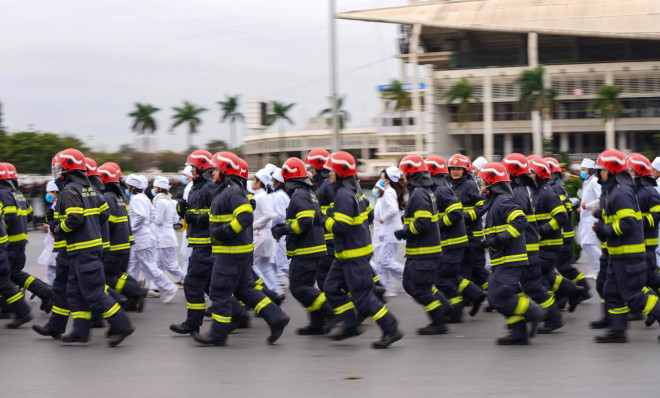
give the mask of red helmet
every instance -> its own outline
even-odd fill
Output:
[[[106,162],[105,165],[109,165],[115,168],[117,173],[117,176],[120,180],[123,176],[122,171],[120,167],[117,163],[113,162]]]
[[[448,164],[448,168],[459,167],[464,169],[468,172],[472,172],[472,165],[471,160],[467,156],[460,154],[454,154],[449,160]]]
[[[629,168],[634,170],[640,177],[646,176],[651,174],[652,168],[651,163],[648,158],[638,153],[633,153],[628,156],[626,160]]]
[[[308,176],[305,165],[301,159],[295,157],[291,157],[285,161],[281,169],[282,176],[286,182],[290,179],[301,178],[307,178]]]
[[[447,164],[445,160],[440,156],[435,155],[431,155],[425,159],[426,166],[431,175],[448,174]]]
[[[97,165],[95,161],[91,158],[87,157],[85,157],[85,161],[87,172],[87,177],[95,175],[98,177],[99,173],[97,169]]]
[[[100,177],[101,181],[105,184],[113,182],[115,183],[119,183],[120,171],[114,166],[113,162],[107,162],[102,165],[97,169],[99,177]]]
[[[55,160],[55,167],[61,167],[61,171],[65,172],[69,172],[75,170],[85,171],[86,173],[87,168],[85,162],[85,158],[83,154],[77,149],[70,148],[65,150],[64,150],[57,154]]]
[[[420,156],[416,154],[412,154],[404,157],[401,161],[399,165],[399,169],[408,177],[418,172],[429,171],[426,163],[424,159]]]
[[[5,164],[4,163],[0,163],[0,180],[6,180],[10,179],[9,172],[7,169]]]
[[[625,157],[621,151],[614,149],[612,150],[606,150],[601,153],[598,158],[596,164],[596,169],[604,169],[608,170],[611,174],[617,174],[628,169],[628,165],[626,163]]]
[[[247,175],[248,170],[247,167],[247,163],[245,164],[245,168],[241,167],[241,160],[238,156],[231,152],[218,152],[212,156],[213,161],[211,162],[214,166],[219,169],[220,173],[225,176],[233,175],[241,177],[243,175]],[[245,169],[244,173],[240,172]]]
[[[532,155],[527,158],[530,170],[534,172],[539,178],[544,179],[549,179],[551,175],[550,169],[547,163],[540,156],[536,155]]]
[[[248,174],[249,170],[247,162],[242,158],[239,158],[240,173],[240,177],[246,180],[248,179]]]
[[[324,168],[335,171],[339,178],[345,178],[351,176],[356,176],[358,173],[356,161],[352,155],[348,153],[343,151],[339,151],[334,153],[329,156]]]
[[[477,177],[483,179],[487,186],[491,186],[497,183],[502,182],[510,182],[509,173],[508,175],[507,170],[501,163],[493,162],[489,162],[481,168],[478,173]]]
[[[187,157],[186,165],[190,165],[198,169],[202,172],[217,166],[213,162],[213,155],[209,152],[205,150],[196,150]]]
[[[513,176],[518,176],[524,174],[530,174],[530,170],[528,160],[525,156],[519,153],[513,153],[508,155],[503,159],[502,164],[509,173]]]
[[[3,163],[6,168],[9,175],[8,179],[16,179],[18,178],[17,171],[13,164],[6,162]]]
[[[547,157],[543,160],[548,164],[551,173],[558,172],[562,173],[561,172],[561,168],[559,163],[557,159],[552,157]]]
[[[321,148],[317,148],[310,151],[305,158],[304,163],[306,165],[313,167],[317,169],[322,169],[327,161],[330,155],[328,151]]]

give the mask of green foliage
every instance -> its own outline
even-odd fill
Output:
[[[229,147],[226,142],[225,142],[221,140],[211,140],[213,141],[209,141],[206,145],[206,150],[207,150],[212,154],[223,151],[228,151]]]
[[[382,91],[385,93],[386,98],[391,105],[394,111],[398,110],[404,112],[402,111],[410,110],[412,106],[412,101],[409,91],[404,90],[402,81],[397,80],[392,80],[390,87]]]
[[[458,100],[459,125],[470,121],[472,110],[472,104],[478,102],[478,98],[475,94],[475,88],[467,78],[463,77],[451,87],[445,95],[447,105],[448,105]]]
[[[158,168],[164,172],[173,173],[178,172],[182,168],[185,163],[187,158],[187,154],[171,152],[163,152],[158,154],[155,159],[155,163],[157,164]]]
[[[609,85],[600,86],[597,92],[597,97],[589,103],[588,111],[597,113],[605,121],[616,119],[622,116],[625,105],[619,100],[619,96],[623,89],[621,86]]]
[[[236,145],[236,121],[242,121],[244,118],[243,114],[238,111],[239,105],[239,94],[234,96],[226,96],[226,100],[218,102],[223,113],[222,117],[220,121],[222,123],[229,120],[230,124],[230,145]]]
[[[530,113],[534,111],[549,113],[552,108],[552,104],[556,95],[555,89],[545,87],[543,79],[544,69],[540,65],[533,69],[523,71],[515,81],[520,87],[520,94],[518,102],[519,109],[523,112]]]
[[[135,103],[136,110],[128,114],[128,116],[133,118],[134,120],[132,128],[133,131],[141,135],[149,132],[153,133],[157,128],[157,124],[155,120],[152,115],[161,109],[156,108],[149,104]]]
[[[81,150],[84,154],[89,151],[79,139],[72,137],[61,137],[57,135],[49,133],[31,132],[20,132],[12,135],[0,134],[0,155],[3,161],[12,163],[21,174],[51,174],[51,161],[54,155],[58,152],[68,148],[75,148]]]
[[[346,122],[350,122],[350,114],[343,108],[345,96],[337,99],[337,112],[338,116],[339,130],[343,130],[345,126]],[[333,111],[332,107],[321,110],[318,115],[322,117],[326,116],[332,126],[332,117]]]
[[[283,102],[272,101],[272,113],[266,116],[266,121],[268,125],[272,125],[279,121],[283,121],[279,128],[282,132],[284,125],[284,123],[287,122],[291,124],[295,124],[292,119],[288,116],[288,112],[297,104],[293,103],[287,104]]]
[[[202,122],[199,116],[201,113],[207,111],[208,109],[199,107],[185,100],[183,107],[172,107],[175,113],[171,118],[175,120],[170,130],[172,130],[184,123],[188,125],[188,146],[192,146],[192,135],[197,132],[197,128]]]

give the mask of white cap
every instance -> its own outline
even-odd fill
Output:
[[[161,188],[162,189],[169,190],[171,187],[167,178],[161,176],[157,176],[154,180],[153,185],[155,187]]]
[[[50,181],[47,183],[46,190],[48,192],[59,192],[59,190],[57,186],[54,181]]]
[[[270,181],[270,177],[271,177],[270,173],[265,169],[260,169],[262,170],[257,171],[254,176],[259,180],[264,187],[266,187]]]
[[[193,177],[192,170],[192,166],[190,165],[186,165],[183,170],[182,173],[184,175],[192,178]]]
[[[488,162],[484,157],[480,156],[481,157],[476,158],[472,163],[474,167],[478,170],[480,170],[483,166],[487,164]]]
[[[389,179],[394,182],[398,182],[401,176],[401,172],[400,171],[397,167],[393,166],[389,167],[388,167],[385,171]]]
[[[660,157],[656,157],[651,164],[653,168],[659,171],[660,171]]]
[[[278,167],[271,163],[269,163],[265,165],[263,169],[270,175],[272,175],[274,171],[278,169]]]
[[[386,188],[382,179],[379,179],[375,185],[375,186],[373,187],[378,188],[384,191]]]
[[[281,172],[281,168],[276,168],[272,173],[272,177],[276,180],[282,183],[284,183],[285,182]]]
[[[582,161],[580,168],[586,168],[591,169],[595,168],[595,163],[593,160],[586,158],[585,157]]]
[[[140,188],[139,186],[138,188],[143,190],[147,188],[149,184],[147,179],[146,177],[142,175],[139,175],[137,176],[141,184]]]
[[[134,174],[131,174],[126,177],[125,181],[126,185],[132,186],[138,189],[143,189],[141,180],[140,180],[138,175]]]

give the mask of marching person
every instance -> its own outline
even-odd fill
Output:
[[[485,183],[487,202],[485,206],[487,211],[484,246],[488,248],[491,260],[492,273],[489,279],[488,297],[490,302],[496,310],[507,318],[506,322],[510,332],[507,336],[497,339],[497,345],[529,345],[528,337],[534,337],[537,323],[542,321],[545,315],[541,307],[524,295],[518,295],[518,291],[523,269],[529,265],[524,231],[527,227],[527,217],[514,200],[513,193],[507,171],[501,163],[488,163],[482,167],[477,176]],[[527,331],[527,323],[531,323],[531,331]]]
[[[88,181],[85,159],[81,152],[75,149],[67,149],[56,155],[53,171],[54,178],[65,182],[59,201],[60,223],[53,229],[55,234],[63,232],[66,239],[67,253],[71,255],[72,261],[67,288],[67,296],[74,324],[71,333],[62,336],[62,341],[68,343],[76,342],[84,343],[89,340],[92,311],[101,313],[111,326],[107,334],[109,346],[114,347],[135,331],[123,310],[105,291],[105,279],[101,261],[102,241],[101,227],[109,217],[108,206],[102,197],[98,196]]]
[[[212,323],[210,332],[203,336],[197,330],[192,333],[193,339],[200,344],[221,346],[225,345],[228,334],[232,331],[233,295],[250,307],[270,325],[271,333],[267,340],[269,344],[276,343],[290,319],[272,300],[255,288],[252,272],[253,251],[254,247],[252,230],[253,218],[253,209],[247,198],[247,193],[241,181],[239,157],[230,152],[220,152],[213,155],[212,163],[215,167],[212,176],[216,186],[209,217],[210,225],[209,230],[214,260],[209,295],[212,302]]]
[[[377,256],[376,261],[378,267],[377,271],[386,290],[385,297],[396,296],[396,286],[393,281],[394,280],[401,282],[403,278],[404,266],[396,260],[397,255],[399,250],[400,242],[394,235],[395,231],[402,229],[403,225],[401,220],[406,203],[405,198],[406,189],[402,182],[401,172],[397,167],[391,166],[381,172],[381,178],[384,188],[382,196],[379,200],[380,207],[378,216],[375,215],[374,226],[380,224],[380,248],[377,254],[374,247],[374,252]]]
[[[601,187],[596,176],[595,163],[593,160],[586,158],[582,160],[580,176],[583,180],[580,209],[579,207],[580,219],[578,226],[578,239],[581,246],[588,258],[589,268],[586,278],[596,279],[600,268],[600,258],[602,254],[601,247],[601,243],[592,228],[594,223],[597,221],[592,212],[594,209],[598,208],[601,194]]]
[[[290,287],[291,293],[306,310],[310,316],[310,324],[297,330],[298,335],[322,335],[327,333],[326,326],[326,319],[333,318],[333,309],[326,301],[326,295],[314,286],[319,262],[322,257],[326,256],[324,229],[321,219],[320,207],[317,198],[312,190],[313,184],[308,177],[304,162],[297,158],[288,158],[282,166],[282,174],[285,180],[285,187],[291,199],[287,209],[286,224],[278,224],[272,227],[273,238],[278,239],[286,234],[287,238],[287,256],[292,259],[289,267]]]
[[[276,168],[272,173],[271,186],[272,192],[268,195],[273,213],[271,224],[274,225],[281,224],[286,222],[286,210],[291,200],[284,190],[285,184],[280,168]],[[279,294],[284,294],[282,287],[285,278],[288,278],[289,272],[289,265],[290,261],[286,255],[286,238],[275,241],[275,246],[272,258],[272,266],[277,275],[278,287],[275,291]]]
[[[334,309],[334,313],[343,321],[343,331],[331,337],[336,341],[360,335],[359,323],[355,309],[365,315],[371,315],[373,321],[377,322],[383,333],[381,339],[371,344],[373,348],[382,349],[401,339],[404,335],[397,327],[397,320],[375,296],[372,270],[369,264],[369,259],[373,252],[368,222],[368,211],[365,203],[361,198],[362,194],[357,179],[357,165],[353,156],[346,152],[340,151],[330,155],[324,167],[330,170],[330,178],[334,195],[334,204],[328,209],[325,224],[326,230],[333,234],[335,246],[335,259],[330,269],[324,285],[327,300]],[[350,300],[347,291],[351,294]]]
[[[254,244],[254,259],[253,268],[261,280],[265,283],[266,287],[280,295],[285,294],[278,280],[276,272],[271,264],[271,260],[275,244],[271,232],[273,213],[269,198],[266,192],[266,188],[270,182],[271,177],[265,169],[261,169],[253,176],[252,185],[253,197],[256,203],[256,207],[254,211],[253,236]]]
[[[183,219],[183,231],[181,235],[181,242],[179,252],[179,254],[182,260],[182,265],[183,273],[187,274],[189,259],[193,249],[188,245],[187,234],[187,223]],[[186,165],[182,172],[181,182],[185,185],[183,192],[182,200],[184,204],[187,203],[188,197],[193,184],[192,166]],[[184,211],[179,215],[183,218]]]
[[[54,251],[54,238],[50,230],[47,220],[43,225],[47,232],[44,241],[44,248],[37,261],[37,263],[47,267],[47,284],[52,289],[53,282],[55,278],[56,270],[56,260],[57,252]],[[45,200],[48,206],[46,213],[52,214],[54,212],[54,208],[56,204],[59,189],[54,181],[49,181],[46,186],[46,191]]]
[[[155,210],[154,217],[151,224],[152,231],[156,239],[157,255],[157,265],[160,270],[164,272],[166,271],[174,277],[181,287],[185,277],[183,270],[179,267],[176,250],[177,243],[176,234],[174,230],[174,225],[177,221],[176,208],[176,202],[172,201],[172,196],[170,192],[171,187],[169,181],[165,177],[157,176],[153,183],[154,197],[152,201]]]
[[[438,267],[438,258],[442,250],[438,220],[438,209],[435,196],[432,190],[433,182],[424,159],[413,153],[404,157],[401,161],[399,166],[410,193],[404,212],[404,228],[394,232],[395,238],[406,240],[406,261],[403,276],[403,286],[406,292],[419,304],[423,306],[431,321],[430,325],[417,329],[418,335],[426,335],[445,334],[448,330],[446,323],[445,315],[448,311],[448,304],[446,299],[440,291],[435,287],[436,275]]]

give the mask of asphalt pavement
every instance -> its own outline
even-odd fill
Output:
[[[71,346],[37,335],[28,326],[18,330],[8,330],[0,325],[0,397],[194,397],[203,394],[226,397],[418,397],[441,396],[482,397],[658,397],[655,381],[660,367],[659,327],[647,328],[640,322],[632,322],[628,344],[601,345],[593,342],[593,337],[601,332],[588,329],[588,322],[600,317],[599,302],[595,296],[572,313],[564,312],[565,326],[554,334],[535,337],[529,347],[501,347],[494,344],[495,338],[505,334],[504,319],[499,314],[480,312],[474,319],[467,316],[464,323],[450,326],[450,334],[438,336],[417,336],[415,329],[428,323],[423,309],[404,293],[390,299],[388,305],[407,335],[388,350],[373,350],[369,345],[381,335],[377,326],[369,323],[363,336],[336,343],[322,336],[296,336],[295,329],[306,324],[306,313],[288,293],[282,308],[293,318],[282,338],[272,347],[265,342],[270,330],[262,319],[252,318],[252,327],[231,335],[226,347],[198,347],[191,338],[174,335],[167,327],[185,319],[185,300],[182,289],[171,304],[163,304],[159,299],[149,298],[144,313],[128,313],[137,331],[117,348],[108,348],[102,328],[93,330],[92,340],[86,346]],[[45,279],[46,268],[35,263],[42,249],[43,233],[31,233],[27,253],[28,265],[25,270]],[[31,300],[37,323],[45,323],[48,316],[38,310],[38,299]]]

